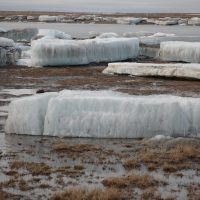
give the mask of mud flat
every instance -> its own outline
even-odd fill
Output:
[[[31,199],[49,199],[53,200],[64,199],[99,199],[103,200],[158,199],[198,199],[200,195],[200,141],[199,137],[178,138],[159,135],[152,138],[124,139],[66,138],[9,134],[5,134],[4,128],[8,115],[8,105],[13,100],[38,93],[53,92],[58,92],[62,90],[110,90],[132,95],[170,95],[195,98],[200,97],[200,81],[194,79],[161,77],[147,77],[115,74],[109,75],[101,73],[107,67],[108,63],[91,64],[83,66],[38,67],[0,66],[0,199]],[[136,32],[143,31],[156,33],[161,32],[177,35],[173,40],[180,40],[199,41],[199,26],[183,26],[141,25],[134,26],[118,24],[90,24],[44,23],[33,22],[27,23],[18,23],[13,22],[1,22],[0,26],[4,29],[33,27],[40,28],[53,28],[64,31],[78,38],[88,37],[89,31],[96,30],[100,32],[106,32],[113,31],[121,35],[127,32]],[[169,62],[159,60],[156,57],[161,39],[150,45],[155,39],[150,37],[140,43],[143,52],[136,58],[127,60],[131,62],[154,63],[168,65]],[[23,54],[24,58],[30,58],[30,46],[22,46]],[[26,13],[35,16],[46,14],[50,15],[53,13]],[[165,15],[153,15],[149,17],[166,17]],[[128,14],[112,16],[127,17]],[[149,59],[145,54],[153,53]],[[200,116],[197,111],[195,116]],[[188,17],[185,13],[183,18]],[[192,115],[187,118],[191,120]],[[129,15],[135,17],[140,16]]]
[[[7,115],[8,103],[12,100],[20,97],[34,94],[37,90],[52,91],[59,91],[62,89],[84,89],[95,90],[108,89],[137,95],[160,94],[172,94],[181,96],[200,97],[200,82],[195,80],[134,77],[119,75],[109,76],[101,73],[107,64],[101,64],[84,67],[34,68],[28,68],[11,66],[7,67],[1,67],[0,80],[0,116],[1,123],[0,128],[0,147],[1,151],[0,158],[1,196],[5,199],[28,199],[31,195],[33,199],[65,199],[66,194],[72,199],[80,199],[83,195],[86,199],[90,199],[91,195],[95,198],[101,194],[103,199],[198,199],[200,192],[200,156],[200,140],[197,138],[174,138],[157,136],[151,139],[143,139],[139,140],[131,139],[94,139],[72,138],[63,138],[39,136],[24,136],[5,134],[3,130]]]

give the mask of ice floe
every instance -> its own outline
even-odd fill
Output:
[[[37,35],[40,36],[47,36],[60,39],[65,39],[70,40],[72,39],[71,35],[67,34],[64,32],[58,30],[50,29],[39,29],[39,31]]]
[[[0,94],[7,94],[16,96],[27,95],[31,95],[35,93],[37,91],[34,89],[4,89],[0,91]]]
[[[26,28],[22,29],[12,29],[5,32],[0,32],[0,37],[4,37],[6,38],[13,39],[15,42],[22,41],[30,42],[32,38],[33,37],[38,34],[38,29],[36,28]]]
[[[128,24],[133,25],[134,24],[138,24],[142,21],[141,20],[140,18],[126,17],[122,17],[120,18],[116,18],[117,25],[118,24]]]
[[[39,21],[42,22],[54,22],[58,21],[58,16],[54,16],[44,15],[40,15],[39,17]]]
[[[149,36],[150,37],[173,37],[176,35],[172,33],[171,34],[169,33],[166,33],[158,32],[154,34]]]
[[[188,25],[200,25],[200,18],[198,17],[194,17],[188,20]]]
[[[195,63],[200,63],[200,43],[198,42],[184,42],[174,41],[170,41],[168,42],[161,42],[160,47],[160,57],[162,60],[169,61],[179,61]]]
[[[153,76],[170,77],[187,78],[200,79],[200,64],[195,64],[175,63],[167,63],[163,64],[149,63],[109,63],[107,68],[103,70],[104,75],[105,74],[124,74],[136,76]]]
[[[32,53],[31,58],[32,66],[50,66],[67,65],[88,64],[94,62],[98,63],[101,62],[106,62],[119,61],[123,60],[130,59],[137,57],[139,52],[139,40],[136,38],[109,38],[99,39],[101,38],[82,40],[64,40],[58,39],[47,38],[43,39],[32,41],[31,47]]]
[[[103,33],[96,37],[99,38],[118,38],[119,37],[118,34],[111,32],[109,33]]]
[[[9,133],[57,136],[65,137],[85,137],[108,138],[135,138],[152,137],[157,135],[172,136],[185,136],[192,135],[196,136],[200,129],[200,98],[195,98],[181,97],[166,95],[138,96],[133,96],[116,92],[108,91],[77,91],[65,90],[58,93],[50,93],[40,94],[15,100],[10,104],[8,117],[6,124],[5,131]]]
[[[166,140],[172,139],[174,137],[161,135],[157,135],[149,139],[152,141]]]

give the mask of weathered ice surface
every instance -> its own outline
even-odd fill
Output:
[[[27,28],[23,29],[12,29],[5,32],[0,32],[0,37],[3,37],[13,39],[15,42],[20,41],[25,41],[30,42],[32,38],[33,37],[38,34],[38,29],[36,28]]]
[[[157,20],[156,19],[155,24],[160,25],[166,25],[164,26],[171,25],[177,25],[178,24],[178,20],[174,19],[164,20],[160,19],[162,20]]]
[[[19,48],[11,47],[0,47],[0,66],[14,65],[18,59],[19,59],[21,54],[21,50]]]
[[[50,98],[56,95],[56,93],[48,93],[44,94],[39,94],[29,97],[24,97],[20,99],[13,101],[9,106],[9,114],[5,128],[5,131],[8,133],[27,134],[34,135],[42,135],[43,133],[44,119],[46,114],[47,106],[48,102]]]
[[[187,78],[200,79],[200,64],[186,64],[182,63],[176,64],[169,63],[165,64],[147,63],[109,63],[107,68],[102,72],[105,74],[124,74],[136,76],[155,76],[168,77]]]
[[[200,43],[198,42],[185,42],[171,41],[169,42],[161,42],[160,47],[160,58],[165,61],[180,61],[194,63],[200,63]]]
[[[50,38],[50,39],[46,38],[32,41],[31,47],[32,53],[31,58],[32,66],[50,66],[67,65],[88,64],[94,62],[96,63],[103,62],[121,61],[122,60],[131,59],[137,57],[139,52],[139,40],[136,38],[107,38],[103,39],[95,38],[97,39],[79,40],[68,40],[54,39]]]
[[[200,18],[198,17],[194,17],[188,20],[188,25],[196,25],[200,26]]]
[[[126,17],[122,17],[120,18],[116,18],[116,22],[119,24],[131,24],[129,25],[134,24],[138,24],[142,21],[141,20],[140,18]]]
[[[6,38],[2,37],[0,37],[0,47],[11,47],[15,46],[15,44],[13,40],[11,39]]]
[[[58,136],[73,137],[85,137],[108,138],[136,138],[151,137],[160,134],[167,136],[185,136],[192,135],[196,136],[200,130],[200,98],[189,98],[166,95],[144,96],[132,96],[120,93],[109,91],[74,91],[66,90],[59,93],[49,93],[32,96],[13,101],[9,107],[9,112],[5,131],[9,133]]]
[[[15,45],[14,41],[10,39],[6,38],[0,37],[0,66],[12,65],[16,63],[17,59],[19,59],[21,54],[21,49],[16,46]]]
[[[139,55],[144,56],[151,58],[158,58],[159,56],[159,50],[160,50],[158,46],[158,48],[149,46],[142,46],[141,44],[140,49]]]

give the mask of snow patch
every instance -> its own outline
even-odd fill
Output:
[[[172,137],[168,136],[161,135],[157,135],[149,139],[152,141],[154,141],[167,140],[172,139]]]

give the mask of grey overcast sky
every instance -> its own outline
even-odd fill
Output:
[[[83,12],[87,11],[96,12],[191,12],[195,13],[200,12],[200,0],[0,0],[0,10],[35,11],[66,11],[77,12],[81,11]]]

